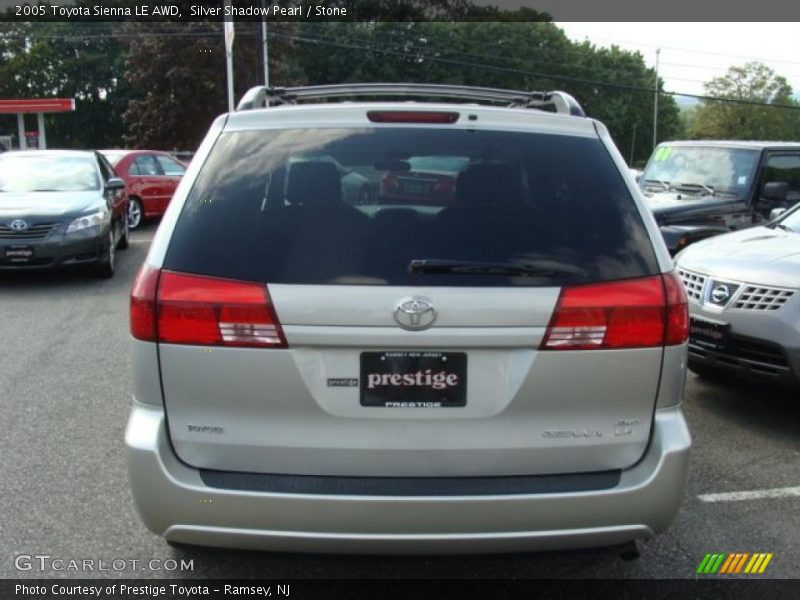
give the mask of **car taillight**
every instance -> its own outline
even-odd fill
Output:
[[[381,181],[383,189],[387,191],[394,191],[398,189],[398,183],[396,178],[391,174],[386,174],[382,177]]]
[[[689,318],[688,301],[684,286],[678,274],[674,271],[663,276],[666,299],[666,322],[665,345],[678,345],[687,341],[689,337],[690,322]]]
[[[437,183],[434,186],[434,192],[435,192],[441,195],[450,195],[454,194],[456,187],[456,182],[451,178],[447,177],[443,177],[438,179]]]
[[[131,298],[131,333],[139,339],[175,344],[253,347],[286,347],[286,341],[264,284],[190,275],[166,271],[160,272],[145,266],[137,278]]]
[[[557,305],[540,347],[543,350],[577,350],[633,348],[680,344],[685,341],[688,330],[688,317],[686,300],[679,280],[671,273],[663,277],[658,276],[615,282],[564,287],[561,292]]]
[[[134,338],[146,341],[157,341],[156,328],[156,292],[160,271],[145,264],[140,269],[134,281],[130,298],[130,331]]]
[[[456,112],[432,111],[410,111],[399,110],[395,111],[368,111],[367,116],[370,121],[382,123],[422,123],[451,124],[458,121],[460,113]]]

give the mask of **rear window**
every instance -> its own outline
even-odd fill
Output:
[[[222,133],[198,175],[178,221],[165,258],[165,268],[185,272],[270,283],[303,284],[457,286],[538,286],[593,282],[643,276],[658,272],[654,251],[632,198],[603,144],[597,139],[516,132],[389,127],[381,128],[272,130]],[[409,268],[423,260],[455,267],[424,270]]]

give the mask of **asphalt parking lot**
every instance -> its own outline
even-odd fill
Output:
[[[774,557],[762,577],[796,577],[800,560],[800,497],[790,489],[750,500],[727,496],[703,500],[701,495],[800,487],[800,402],[797,393],[738,383],[708,383],[689,374],[685,407],[695,444],[684,506],[672,529],[640,546],[642,554],[639,560],[624,561],[611,549],[496,556],[376,557],[293,555],[203,549],[175,550],[145,529],[135,513],[128,489],[122,438],[129,406],[127,302],[131,282],[156,229],[152,224],[134,233],[130,249],[118,255],[118,274],[111,280],[98,280],[81,273],[0,274],[0,502],[0,577],[139,577],[400,578],[405,577],[480,578],[584,577],[691,578],[706,552],[774,552]],[[14,566],[18,555],[43,555],[68,560],[139,561],[136,569],[80,572],[37,568],[21,571]],[[142,568],[152,559],[192,559],[194,569],[182,572]]]

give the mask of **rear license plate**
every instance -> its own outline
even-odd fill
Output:
[[[34,251],[32,247],[27,245],[13,245],[5,247],[4,252],[5,259],[10,262],[18,262],[22,263],[30,261],[34,256]]]
[[[428,184],[424,182],[418,182],[408,181],[404,183],[403,189],[407,193],[417,195],[425,195],[428,191]]]
[[[728,345],[730,336],[730,325],[725,323],[710,321],[695,318],[691,318],[690,335],[691,341],[700,345],[714,349],[724,350]]]
[[[396,408],[438,408],[461,407],[466,406],[467,366],[467,357],[465,353],[418,351],[390,351],[388,352],[365,352],[361,354],[360,400],[361,406]]]

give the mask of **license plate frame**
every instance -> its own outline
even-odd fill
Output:
[[[393,351],[361,352],[360,359],[359,395],[361,406],[389,408],[464,408],[467,402],[467,377],[468,371],[467,354],[462,352],[416,351]]]
[[[730,324],[713,320],[691,317],[690,322],[690,340],[694,343],[713,350],[726,350],[730,344]]]
[[[16,244],[14,245],[7,246],[4,248],[3,259],[12,263],[27,263],[34,259],[35,253],[33,246],[22,244]]]

